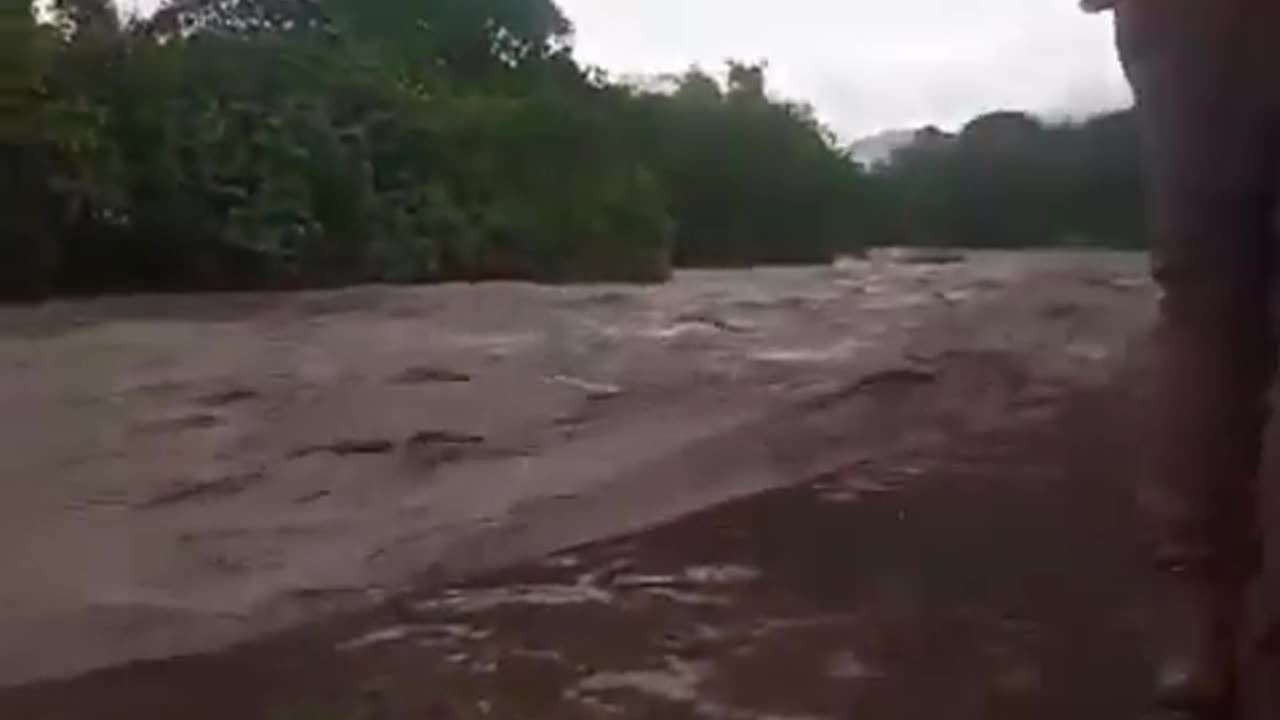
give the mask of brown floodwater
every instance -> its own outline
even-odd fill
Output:
[[[137,665],[0,694],[0,718],[261,718],[265,720],[629,718],[958,720],[1132,718],[1142,707],[1148,663],[1144,630],[1150,584],[1130,529],[1128,493],[1117,452],[1124,450],[1106,401],[1091,396],[1013,429],[967,437],[929,457],[890,458],[698,514],[668,526],[573,551],[449,588],[425,582],[422,590],[389,600],[376,610],[326,622],[216,655]]]

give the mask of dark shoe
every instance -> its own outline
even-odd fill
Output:
[[[1179,577],[1168,590],[1169,609],[1162,637],[1163,652],[1159,662],[1157,696],[1159,708],[1178,720],[1234,720],[1237,705],[1238,655],[1244,608],[1242,589],[1228,585],[1189,581]]]

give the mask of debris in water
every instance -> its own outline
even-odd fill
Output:
[[[298,459],[320,454],[331,454],[341,456],[386,454],[392,452],[396,445],[389,440],[381,439],[348,439],[302,448],[294,451],[289,455],[289,459]]]
[[[564,375],[556,375],[551,378],[552,382],[562,384],[585,392],[590,400],[604,400],[613,398],[622,394],[623,390],[620,386],[589,381]]]
[[[264,479],[264,473],[257,471],[244,473],[227,475],[208,480],[180,484],[142,503],[142,508],[156,508],[169,506],[195,500],[221,498],[241,493]]]
[[[261,394],[254,390],[246,388],[235,388],[207,395],[200,399],[200,404],[210,407],[221,407],[257,399]]]
[[[612,603],[614,597],[612,593],[599,587],[584,585],[528,585],[485,589],[463,590],[456,589],[446,592],[443,597],[415,603],[414,609],[419,612],[430,612],[447,611],[461,613],[471,613],[482,612],[505,606],[560,606],[597,603],[602,604]]]
[[[391,379],[392,384],[429,384],[433,383],[450,384],[457,384],[468,383],[472,381],[472,376],[466,373],[445,368],[426,366],[409,367]]]
[[[485,444],[486,439],[482,436],[443,430],[428,430],[415,433],[405,443],[406,452],[415,460],[431,468],[460,460],[471,451]]]
[[[339,652],[347,652],[398,641],[408,637],[413,631],[414,627],[401,625],[386,628],[374,631],[360,637],[340,643],[336,648]]]
[[[748,333],[756,328],[745,322],[728,319],[703,312],[688,312],[676,316],[672,321],[677,325],[702,325],[723,331],[737,334]]]

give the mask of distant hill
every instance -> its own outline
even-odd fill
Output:
[[[886,131],[856,141],[849,146],[849,152],[855,160],[870,168],[889,162],[895,152],[905,147],[913,145],[920,149],[929,148],[944,150],[954,141],[961,140],[974,147],[990,150],[998,149],[1023,140],[1044,130],[1045,123],[1031,114],[1015,111],[998,111],[979,116],[965,125],[958,134],[950,133],[932,125],[914,129],[898,129]]]
[[[855,141],[848,147],[853,158],[864,165],[871,166],[888,161],[894,151],[911,143],[915,140],[919,130],[915,129],[897,129],[886,131]]]

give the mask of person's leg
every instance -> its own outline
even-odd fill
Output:
[[[1118,8],[1121,54],[1136,93],[1146,149],[1154,273],[1163,293],[1159,323],[1153,334],[1150,464],[1140,481],[1139,505],[1165,577],[1172,614],[1165,628],[1161,686],[1163,704],[1194,718],[1226,717],[1235,691],[1235,661],[1245,584],[1257,569],[1260,544],[1256,500],[1268,387],[1275,369],[1275,352],[1269,317],[1273,249],[1271,229],[1273,181],[1265,103],[1253,83],[1247,29],[1253,7],[1263,5],[1249,0],[1128,0]]]

